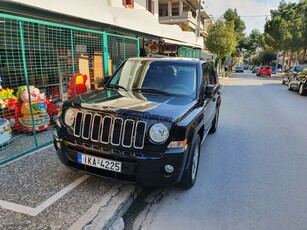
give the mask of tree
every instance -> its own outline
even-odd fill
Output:
[[[223,15],[223,19],[224,18],[226,22],[234,22],[234,30],[236,34],[236,38],[239,45],[241,44],[241,43],[245,38],[244,30],[246,29],[245,23],[244,22],[240,17],[238,14],[236,9],[227,9]]]
[[[261,46],[261,41],[262,35],[260,31],[257,29],[255,29],[251,31],[251,32],[248,36],[245,42],[244,47],[248,54],[249,53],[251,55],[256,53],[257,48]]]
[[[236,60],[240,60],[240,58],[235,58],[237,57],[241,57],[243,52],[244,52],[244,49],[246,41],[246,37],[244,33],[244,31],[246,27],[244,22],[238,14],[236,9],[229,9],[224,12],[223,17],[227,23],[233,22],[234,24],[234,29],[236,36],[237,44],[236,48],[231,54],[232,58],[232,62],[230,67],[232,70],[232,68],[237,62],[234,61]]]
[[[271,63],[275,60],[276,56],[277,55],[273,52],[274,53],[267,51],[260,51],[258,54],[253,56],[252,60],[252,64],[255,65],[271,65]]]
[[[283,52],[285,58],[285,52],[290,52],[291,56],[289,60],[289,65],[291,65],[293,58],[295,53],[297,58],[302,53],[302,61],[303,63],[307,48],[307,0],[300,0],[299,3],[287,3],[283,0],[279,4],[278,10],[271,10],[271,20],[266,21],[263,39],[263,48],[266,50],[273,50],[277,53],[279,52]]]
[[[212,53],[216,55],[215,65],[217,66],[218,62],[225,58],[228,55],[235,51],[237,44],[236,35],[234,29],[234,22],[230,22],[226,23],[222,21],[218,21],[216,24],[212,24],[210,27],[209,26],[207,39],[205,40],[205,44],[209,51]]]
[[[301,49],[303,50],[302,55],[302,61],[300,62],[304,62],[307,63],[306,55],[307,49],[307,0],[301,0],[297,5],[297,13],[296,15],[297,17],[298,31],[300,31],[300,35],[301,35],[297,40],[298,43]]]

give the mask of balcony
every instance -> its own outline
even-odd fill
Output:
[[[181,25],[179,24],[184,24],[189,27],[194,31],[196,30],[197,24],[197,19],[194,17],[193,16],[191,11],[186,11],[181,14],[182,15],[166,16],[160,16],[159,19],[159,23],[164,24],[176,24]],[[204,24],[202,21],[200,25],[200,29],[201,31],[205,30]]]

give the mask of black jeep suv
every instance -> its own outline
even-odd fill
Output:
[[[211,62],[194,59],[172,58],[130,58],[121,65],[102,90],[95,90],[64,102],[53,130],[54,143],[58,156],[62,163],[68,166],[88,173],[147,186],[156,186],[178,184],[185,188],[193,187],[196,179],[201,145],[208,133],[213,133],[217,130],[221,97],[220,86],[216,72]]]

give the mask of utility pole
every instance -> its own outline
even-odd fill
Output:
[[[201,1],[203,0],[199,0],[198,8],[198,12],[197,25],[197,30],[196,37],[200,37],[200,25],[201,11]]]

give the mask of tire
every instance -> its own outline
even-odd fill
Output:
[[[288,90],[291,91],[292,89],[291,84],[288,80]]]
[[[217,107],[214,119],[213,119],[211,127],[209,131],[210,134],[211,132],[211,134],[216,132],[218,126],[219,114],[219,107]]]
[[[285,84],[285,80],[283,78],[282,83],[283,84]]]
[[[200,138],[198,134],[196,134],[193,141],[189,152],[190,156],[189,163],[187,168],[183,174],[181,179],[178,184],[178,186],[185,189],[189,189],[194,186],[197,176],[199,162],[200,154]]]
[[[299,87],[299,94],[302,96],[306,96],[307,93],[305,89],[304,90],[304,85],[302,82]]]

